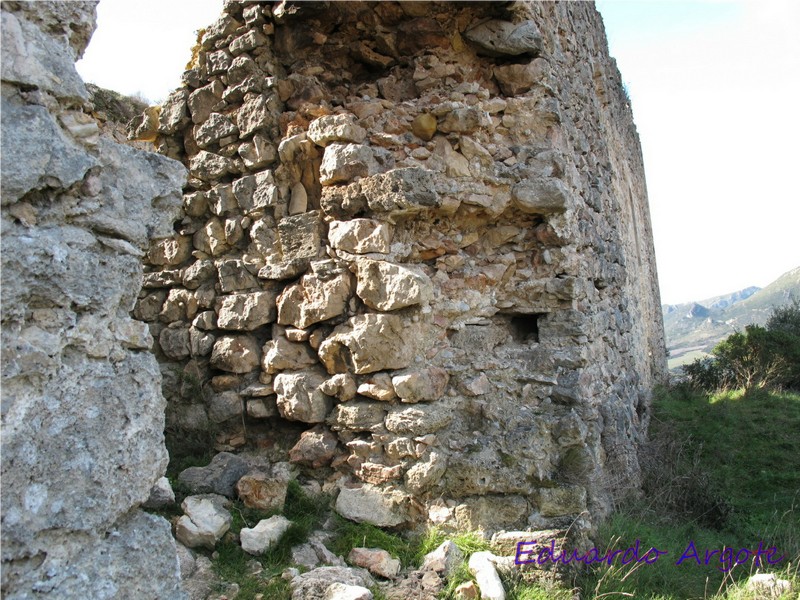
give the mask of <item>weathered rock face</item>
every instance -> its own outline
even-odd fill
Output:
[[[600,17],[589,3],[364,3],[358,2],[254,4],[227,2],[221,20],[207,29],[185,83],[161,109],[157,146],[190,168],[182,220],[168,244],[154,245],[146,260],[146,284],[135,313],[149,323],[165,377],[169,424],[176,431],[219,424],[218,450],[245,445],[268,447],[342,490],[336,505],[348,517],[394,526],[425,522],[481,528],[553,527],[572,522],[578,514],[604,515],[613,496],[638,486],[637,444],[648,424],[650,388],[665,376],[665,356],[652,241],[639,144],[617,69],[608,55]],[[233,410],[226,412],[213,409],[223,393]],[[195,378],[194,391],[180,383]]]
[[[100,138],[98,125],[88,113],[87,92],[73,65],[83,51],[94,28],[95,3],[10,2],[2,4],[2,331],[3,353],[2,384],[2,594],[4,598],[181,597],[175,544],[166,521],[138,510],[166,469],[167,457],[163,435],[165,405],[157,362],[149,351],[153,342],[147,325],[130,317],[142,279],[141,262],[151,239],[169,237],[180,206],[180,190],[186,180],[185,169],[177,162]]]

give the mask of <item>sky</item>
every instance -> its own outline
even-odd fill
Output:
[[[642,145],[655,242],[662,303],[676,303],[699,300],[756,285],[762,287],[800,264],[800,193],[796,175],[800,169],[800,70],[800,3],[796,0],[701,1],[660,0],[598,0],[597,5],[605,21],[611,54],[616,58],[629,94]],[[139,94],[156,103],[178,85],[198,29],[214,22],[221,12],[222,0],[101,0],[98,9],[98,28],[78,69],[85,80],[128,94]]]

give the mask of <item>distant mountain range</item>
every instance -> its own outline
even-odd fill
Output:
[[[669,369],[675,369],[706,355],[721,341],[735,331],[743,330],[749,324],[764,324],[774,308],[790,302],[793,297],[800,300],[800,266],[784,274],[764,288],[750,287],[728,294],[689,303],[674,305],[662,305],[667,347],[669,352]]]

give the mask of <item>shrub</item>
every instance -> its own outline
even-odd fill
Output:
[[[800,302],[795,300],[791,304],[774,309],[765,326],[747,325],[744,332],[735,332],[716,346],[712,351],[713,359],[699,359],[684,367],[684,372],[695,387],[710,392],[738,388],[781,388],[800,389]]]

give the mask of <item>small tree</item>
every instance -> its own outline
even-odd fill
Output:
[[[800,304],[795,300],[792,304],[774,309],[765,327],[749,324],[743,332],[735,332],[716,346],[712,351],[713,359],[698,360],[683,368],[693,385],[707,391],[715,391],[742,387],[746,389],[770,387],[781,387],[800,389]]]

